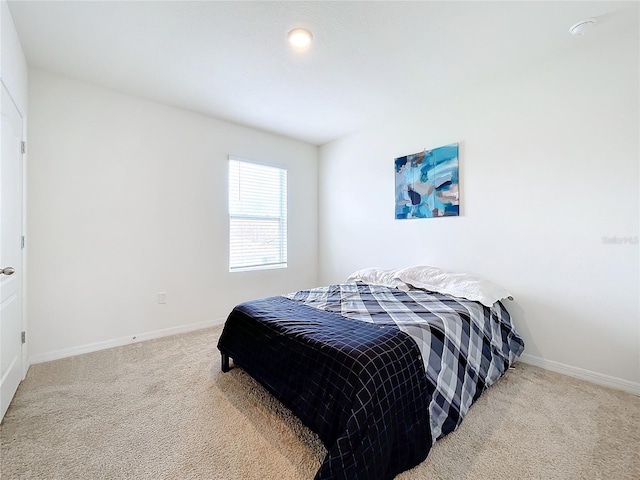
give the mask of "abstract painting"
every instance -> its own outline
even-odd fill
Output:
[[[395,186],[396,204],[395,219],[428,218],[459,215],[458,144],[452,144],[397,158],[395,160]]]

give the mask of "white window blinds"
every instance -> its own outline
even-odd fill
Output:
[[[229,209],[230,231],[229,271],[275,268],[283,268],[287,266],[287,170],[279,168],[239,160],[229,157]]]

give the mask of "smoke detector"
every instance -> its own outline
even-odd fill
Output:
[[[570,27],[569,32],[573,35],[577,36],[581,36],[585,34],[597,21],[593,18],[590,18],[579,21]]]

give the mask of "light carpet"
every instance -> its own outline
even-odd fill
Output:
[[[238,367],[223,375],[219,370],[219,355],[215,347],[222,328],[215,328],[144,342],[32,366],[0,426],[1,479],[126,479],[289,480],[312,479],[326,451],[316,436]],[[425,462],[398,476],[397,480],[432,479],[640,479],[640,398],[519,363],[477,401],[458,430],[436,443]]]

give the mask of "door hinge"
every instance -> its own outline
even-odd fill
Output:
[[[23,331],[21,333],[21,343],[24,344],[26,343],[26,333],[27,332]]]
[[[24,249],[25,247],[25,236],[23,236],[25,235],[21,236],[21,249]]]
[[[27,142],[23,141],[21,143],[21,153],[24,154],[26,153],[26,143]]]

